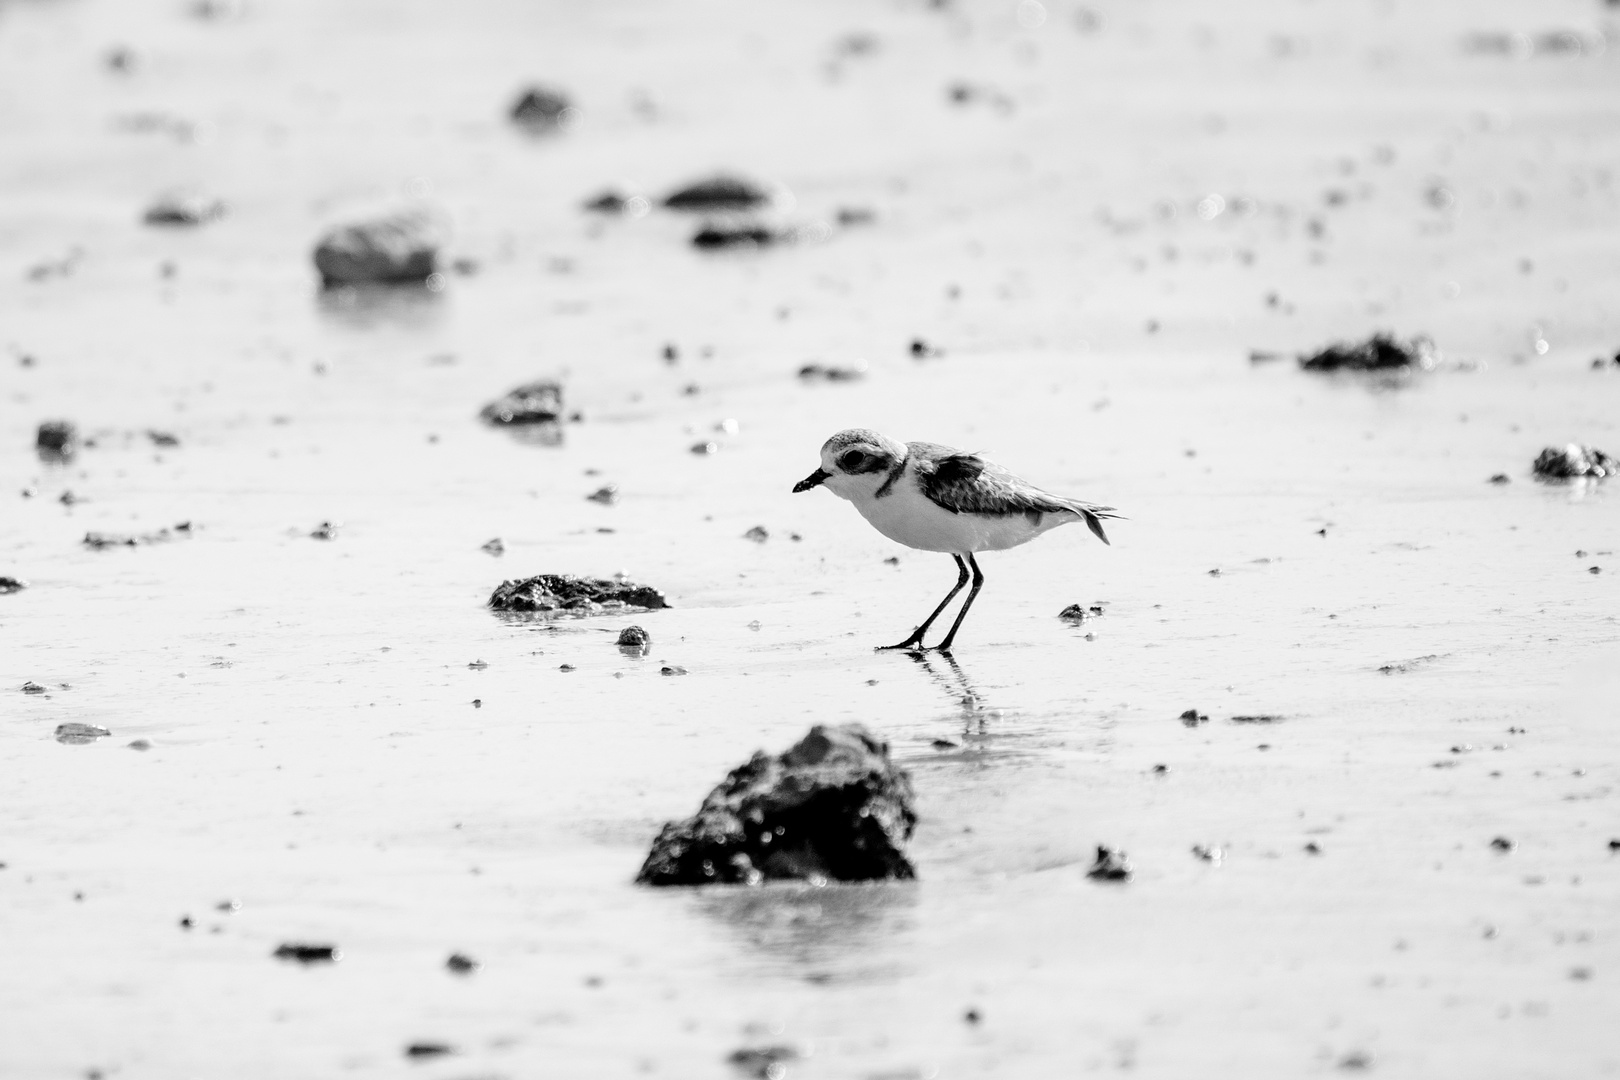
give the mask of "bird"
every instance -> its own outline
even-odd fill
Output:
[[[974,555],[1019,546],[1060,525],[1083,520],[1098,539],[1109,545],[1101,520],[1122,518],[1115,508],[1051,494],[978,455],[929,442],[902,443],[869,429],[853,428],[837,432],[820,449],[821,465],[791,489],[797,494],[821,486],[851,503],[882,535],[914,549],[951,554],[960,572],[956,584],[929,616],[904,641],[877,649],[925,651],[924,634],[971,579],[972,587],[948,632],[932,650],[949,656],[957,634],[985,579]]]

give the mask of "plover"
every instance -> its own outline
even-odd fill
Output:
[[[882,534],[913,549],[951,554],[960,573],[954,587],[920,626],[904,641],[880,649],[922,649],[923,635],[972,577],[972,588],[945,638],[934,649],[949,654],[955,637],[985,578],[974,557],[977,552],[1002,550],[1021,545],[1058,526],[1082,519],[1106,545],[1101,519],[1121,517],[1113,508],[1051,494],[974,454],[927,442],[901,443],[868,429],[849,429],[832,436],[821,448],[821,466],[793,487],[795,494],[821,485],[850,502]]]

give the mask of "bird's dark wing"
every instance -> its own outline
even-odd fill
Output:
[[[970,513],[994,516],[1070,512],[1083,517],[1092,532],[1108,544],[1100,519],[1119,517],[1114,508],[1057,496],[1030,485],[1007,470],[974,454],[959,452],[931,444],[912,443],[910,447],[917,482],[924,495],[940,507],[954,513]]]

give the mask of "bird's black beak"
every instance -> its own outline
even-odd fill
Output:
[[[793,486],[792,492],[797,493],[807,491],[820,485],[830,478],[831,474],[824,469],[818,468],[813,473]]]

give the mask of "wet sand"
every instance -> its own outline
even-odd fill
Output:
[[[1150,1076],[1591,1076],[1620,1074],[1613,983],[1620,978],[1618,480],[1541,484],[1528,468],[1544,445],[1620,446],[1620,348],[1615,15],[1597,4],[1352,5],[998,4],[252,5],[200,20],[176,4],[0,3],[0,570],[30,583],[0,600],[2,1072],[7,1077],[741,1075],[733,1050],[791,1046],[787,1077],[1051,1076],[1126,1070]],[[630,884],[653,835],[756,749],[782,750],[813,724],[853,720],[885,736],[917,785],[916,884],[651,891]],[[951,662],[870,651],[905,634],[954,580],[950,560],[893,546],[827,492],[790,495],[828,434],[853,424],[982,451],[1040,485],[1122,508],[1107,548],[1078,528],[982,560],[988,581]],[[445,289],[321,294],[308,254],[325,226],[421,200],[455,227]],[[610,183],[657,195],[720,168],[786,185],[802,241],[757,251],[694,252],[692,217],[600,218],[578,206]],[[552,623],[491,614],[483,603],[503,577],[622,572],[667,591],[673,610]],[[1288,355],[1383,328],[1436,339],[1438,369],[1394,382],[1302,372]],[[584,418],[547,447],[478,424],[482,404],[539,376],[560,377]],[[536,79],[575,96],[579,125],[542,139],[512,129],[503,110]],[[227,216],[193,231],[142,226],[151,199],[178,184],[224,199]],[[33,455],[35,425],[63,416],[96,441],[64,466]],[[88,550],[85,532],[149,532],[187,520],[194,535],[134,549]],[[1134,880],[1105,885],[1084,876],[1099,843],[1129,852]],[[285,941],[337,944],[341,961],[306,967],[270,956]],[[865,379],[807,384],[800,366],[862,359]],[[632,621],[653,635],[644,660],[612,644]],[[64,722],[110,729],[87,746],[54,740]],[[1105,615],[1072,627],[1057,612],[1101,601]],[[412,1043],[447,1043],[454,1055],[406,1059]],[[483,964],[465,977],[444,969],[454,951]],[[843,207],[871,208],[871,224],[837,225]]]

